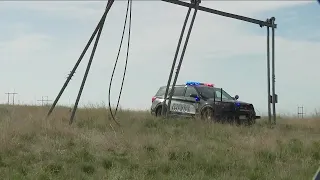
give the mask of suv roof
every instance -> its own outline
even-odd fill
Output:
[[[216,88],[218,87],[213,86],[215,87],[204,85],[196,85],[196,87],[200,87],[198,86],[203,87]],[[191,86],[193,85],[179,84],[177,85],[175,85],[175,87],[179,86],[183,86],[183,87],[187,86]],[[162,86],[159,88],[165,87],[167,86],[164,86],[166,85]],[[171,85],[168,87],[170,88],[173,86]]]
[[[158,90],[155,96],[162,96],[164,95],[166,90],[166,86],[161,86]],[[193,85],[179,84],[174,86],[175,87],[180,87],[191,86]],[[195,87],[203,87],[212,88],[216,88],[218,87],[213,87],[205,85],[198,85]],[[168,90],[170,90],[172,86],[170,85]],[[168,92],[169,94],[169,91]]]

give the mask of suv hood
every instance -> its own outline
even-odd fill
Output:
[[[249,105],[250,103],[245,102],[236,100],[223,100],[223,102],[237,103]],[[214,98],[209,98],[208,101],[213,102],[214,102]],[[218,101],[216,98],[216,102],[220,102],[220,98]]]

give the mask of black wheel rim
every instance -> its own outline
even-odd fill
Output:
[[[213,114],[211,109],[207,108],[207,110],[206,108],[203,114],[204,114],[204,119],[207,120],[212,120],[213,117],[212,116]]]

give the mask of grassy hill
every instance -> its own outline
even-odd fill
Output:
[[[44,119],[49,107],[16,106],[12,107],[1,106],[0,111],[0,179],[28,179],[32,180],[41,179],[135,179],[139,180],[146,179],[170,179],[174,180],[191,179],[223,179],[227,180],[234,179],[244,180],[263,179],[312,179],[320,164],[320,119],[279,119],[277,125],[271,128],[267,124],[265,120],[261,120],[255,125],[251,127],[217,124],[188,119],[171,119],[167,120],[151,117],[148,112],[119,111],[117,117],[122,127],[118,127],[110,118],[108,111],[102,108],[87,108],[78,110],[74,124],[68,125],[70,114],[69,109],[60,107],[56,109],[49,119]]]

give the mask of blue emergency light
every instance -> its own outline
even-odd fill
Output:
[[[197,82],[193,81],[188,81],[187,80],[186,85],[194,86],[203,85],[211,87],[214,87],[214,84],[204,83]]]
[[[199,82],[188,81],[187,80],[186,85],[193,85],[198,86],[196,85],[201,85],[201,83]]]

